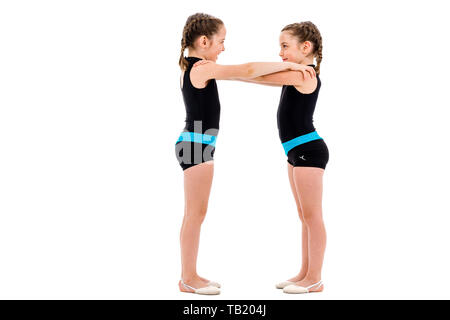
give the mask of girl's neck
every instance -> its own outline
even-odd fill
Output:
[[[190,51],[189,49],[188,54],[188,56],[191,57],[196,57],[202,59],[207,60],[205,56],[204,58],[204,56],[200,54],[195,51]]]
[[[306,58],[301,62],[299,63],[307,65],[311,64],[314,64],[314,62],[313,58]]]

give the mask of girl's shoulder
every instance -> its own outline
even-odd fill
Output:
[[[300,86],[292,86],[295,90],[301,94],[306,95],[312,94],[317,92],[320,89],[321,83],[319,76],[317,75],[315,79],[312,79],[312,81],[309,81]]]

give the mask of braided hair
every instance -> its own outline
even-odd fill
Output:
[[[218,32],[223,23],[220,19],[210,15],[202,13],[197,13],[188,17],[184,27],[181,42],[181,50],[179,62],[179,65],[182,70],[186,70],[188,63],[184,56],[184,52],[186,48],[193,48],[194,44],[198,37],[205,35],[209,39]]]
[[[290,24],[284,27],[281,31],[289,31],[292,35],[297,37],[300,43],[307,41],[311,42],[313,45],[312,53],[316,59],[317,63],[315,70],[317,75],[321,74],[320,73],[320,66],[322,59],[322,38],[320,33],[317,27],[310,21],[303,22]]]

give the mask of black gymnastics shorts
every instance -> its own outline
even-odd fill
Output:
[[[176,143],[175,147],[175,151],[177,159],[183,171],[196,165],[209,161],[214,160],[213,158],[215,150],[215,148],[213,145],[194,142],[188,141],[181,141]]]
[[[288,159],[287,160],[292,166],[297,167],[316,167],[320,168],[325,169],[327,163],[329,159],[329,152],[326,144],[323,139],[318,139],[297,146],[290,150],[287,155]]]

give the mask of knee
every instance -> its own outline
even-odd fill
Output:
[[[187,219],[191,221],[196,222],[202,224],[206,216],[207,208],[208,207],[200,207],[198,208],[193,208],[186,210],[185,214]]]
[[[309,226],[315,225],[323,223],[322,219],[322,215],[320,210],[303,210],[303,218],[302,222]]]

